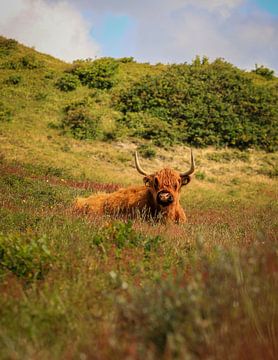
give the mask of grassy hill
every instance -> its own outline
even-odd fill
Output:
[[[130,59],[102,59],[96,62],[84,61],[68,64],[7,39],[0,38],[0,295],[0,359],[125,359],[219,358],[276,359],[278,352],[278,317],[277,304],[278,282],[277,227],[277,154],[275,150],[275,136],[277,78],[260,67],[256,73],[243,72],[223,62],[211,64],[197,58],[193,64],[178,66],[139,64]],[[144,167],[152,171],[166,165],[182,170],[188,166],[189,148],[193,143],[197,169],[192,182],[183,192],[181,201],[188,215],[188,223],[183,226],[151,224],[138,220],[129,222],[118,219],[96,218],[74,213],[71,207],[75,197],[99,191],[114,191],[118,186],[143,183],[133,164],[133,151],[139,147]],[[215,83],[216,66],[229,93],[223,92],[216,103],[215,94],[210,92],[211,104],[216,104],[229,125],[230,114],[238,122],[242,113],[249,119],[245,125],[250,129],[251,120],[255,119],[256,129],[271,138],[261,146],[255,143],[256,131],[251,127],[254,137],[226,147],[221,137],[215,138],[214,127],[203,136],[197,130],[208,125],[192,126],[193,114],[197,122],[198,88],[212,91],[203,82]],[[180,79],[188,79],[188,72],[192,73],[191,86],[193,93],[185,94]],[[214,125],[219,115],[213,105],[210,113]],[[233,106],[228,110],[223,99],[228,93]],[[232,96],[243,88],[244,100]],[[177,133],[185,134],[186,128],[191,137],[185,140]],[[201,80],[205,69],[209,75],[209,80]],[[202,109],[204,120],[208,119],[207,107]],[[232,76],[233,91],[227,81]],[[237,102],[242,112],[234,111]],[[166,103],[164,89],[171,104]]]

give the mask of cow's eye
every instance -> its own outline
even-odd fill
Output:
[[[154,181],[154,185],[155,189],[158,189],[159,185],[159,182],[157,178],[155,178]]]
[[[174,187],[175,192],[178,188],[178,184],[175,184]]]

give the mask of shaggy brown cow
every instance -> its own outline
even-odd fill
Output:
[[[144,176],[143,180],[145,185],[132,187],[121,189],[113,193],[107,194],[96,194],[86,198],[78,198],[76,202],[76,208],[85,210],[91,213],[102,215],[106,214],[113,215],[125,215],[134,217],[138,214],[142,215],[146,218],[160,219],[164,221],[170,220],[177,222],[185,222],[186,218],[185,213],[180,204],[180,195],[181,187],[188,184],[190,180],[190,175],[194,172],[195,166],[193,154],[191,149],[191,165],[189,170],[183,173],[179,173],[169,168],[165,168],[161,170],[149,175],[142,168],[139,163],[137,152],[135,154],[135,164],[139,173]]]

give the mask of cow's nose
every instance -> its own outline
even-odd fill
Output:
[[[166,191],[162,191],[160,192],[159,192],[157,196],[157,200],[160,205],[166,206],[171,204],[174,200],[173,195],[170,193]]]

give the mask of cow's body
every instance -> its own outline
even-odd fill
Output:
[[[124,215],[130,217],[134,217],[139,215],[146,219],[151,218],[166,221],[185,222],[186,218],[185,213],[180,204],[180,191],[182,186],[187,184],[190,180],[188,173],[182,174],[168,168],[163,169],[151,175],[147,175],[140,166],[136,155],[136,165],[137,169],[141,174],[145,175],[144,180],[145,185],[126,188],[122,189],[110,194],[98,194],[92,195],[87,198],[78,198],[76,202],[76,208],[87,211],[93,214],[100,215]],[[194,161],[192,155],[192,164],[190,174],[194,171]]]

